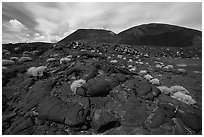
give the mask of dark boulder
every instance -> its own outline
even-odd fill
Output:
[[[10,135],[29,135],[33,133],[34,131],[34,123],[32,119],[31,118],[21,117],[17,117],[14,121],[10,127],[5,133],[5,134]]]
[[[87,96],[91,97],[100,96],[104,96],[108,95],[110,90],[114,87],[118,85],[120,82],[124,82],[126,80],[126,76],[122,74],[115,74],[117,75],[108,76],[110,77],[105,76],[99,77],[92,79],[88,80],[87,83],[83,84],[80,88],[78,88],[76,93],[81,96]]]
[[[177,113],[177,117],[179,118],[183,121],[184,125],[188,127],[197,132],[199,132],[202,128],[202,114],[201,110],[200,110],[189,108],[189,110],[185,110],[179,109]]]
[[[147,118],[147,114],[145,105],[140,102],[136,97],[132,96],[133,97],[130,97],[126,103],[122,106],[122,111],[123,109],[124,113],[125,114],[121,115],[121,124],[122,126],[133,127],[139,127],[143,126],[146,118]]]
[[[110,113],[103,110],[95,110],[93,116],[91,123],[91,125],[98,133],[102,133],[112,128],[120,126],[120,122],[117,120],[113,114],[110,114]]]
[[[136,88],[136,93],[138,97],[145,100],[149,100],[153,101],[155,97],[159,96],[161,93],[161,91],[153,85],[149,84],[149,82],[145,81],[141,81],[140,83],[139,81],[139,86],[140,87]]]
[[[39,113],[39,118],[43,120],[48,120],[52,121],[66,124],[70,126],[74,126],[78,125],[83,124],[86,122],[86,117],[87,117],[89,113],[89,109],[87,108],[82,108],[84,107],[78,104],[68,103],[63,102],[63,101],[56,97],[50,97],[43,100],[39,105],[37,109]]]
[[[165,123],[165,114],[163,110],[163,109],[158,108],[151,119],[150,120],[148,124],[147,123],[147,127],[154,128],[158,128],[160,126]]]
[[[56,82],[56,80],[52,79],[47,79],[49,80],[41,81],[36,82],[36,83],[23,98],[19,105],[18,106],[22,111],[24,113],[33,108],[34,107],[36,107],[47,95],[48,97],[52,88]]]
[[[97,74],[97,70],[94,66],[90,65],[86,65],[79,64],[75,65],[76,66],[69,68],[71,69],[68,69],[64,72],[65,76],[68,76],[72,74],[75,74],[75,76],[79,76],[81,79],[88,80],[94,78]]]

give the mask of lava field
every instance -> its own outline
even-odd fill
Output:
[[[113,44],[76,41],[75,42],[51,44],[53,43],[17,44],[3,45],[2,56],[2,130],[4,135],[102,135],[193,135],[202,134],[202,53],[201,48],[195,47],[170,47],[134,46],[119,44]]]

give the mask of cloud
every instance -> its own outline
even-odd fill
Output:
[[[14,42],[26,42],[30,40],[27,35],[28,34],[30,33],[27,27],[25,27],[22,23],[15,19],[14,19],[7,21],[3,21],[2,23],[3,39],[3,43]]]
[[[28,30],[27,29],[22,23],[15,19],[13,19],[9,21],[10,25],[11,25],[12,29],[14,29],[18,31],[24,30]]]
[[[2,7],[2,18],[3,38],[8,38],[2,41],[19,41],[17,40],[40,41],[55,42],[65,37],[80,28],[101,28],[111,30],[116,33],[118,33],[124,30],[134,26],[152,22],[163,23],[178,25],[192,28],[202,30],[202,3],[197,2],[193,3],[186,2],[143,2],[145,3],[139,2],[107,2],[99,2],[95,3],[91,2],[66,2],[68,3],[60,2],[38,2],[40,3],[32,2],[28,2],[10,3],[3,2]],[[16,29],[21,31],[20,36],[12,36],[17,33],[12,32]],[[13,31],[10,29],[12,27]],[[8,37],[10,34],[10,38]]]

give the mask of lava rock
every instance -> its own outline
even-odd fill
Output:
[[[119,82],[122,82],[126,80],[126,77],[122,74],[118,74],[116,75],[115,75],[107,77],[102,77],[91,79],[84,84],[79,88],[78,88],[76,93],[81,96],[87,96],[92,97],[101,96],[105,96],[109,94],[109,92],[111,89],[119,84]]]
[[[157,128],[161,125],[165,123],[165,114],[163,110],[164,109],[158,108],[151,119],[150,120],[148,124],[147,125],[148,127],[153,128]]]
[[[17,107],[20,108],[21,108],[23,113],[27,112],[27,111],[36,106],[47,96],[51,93],[50,92],[56,81],[57,80],[49,79],[45,81],[41,81],[37,82],[36,83],[29,91],[24,97],[25,98],[21,101],[19,106]]]
[[[120,122],[116,119],[114,115],[102,110],[95,110],[95,112],[94,112],[92,120],[91,125],[98,133],[102,133],[112,128],[120,126]]]
[[[68,103],[63,102],[63,101],[56,97],[51,97],[44,99],[44,101],[40,103],[37,109],[39,113],[39,118],[45,120],[49,120],[61,123],[64,123],[70,126],[73,126],[85,123],[86,119],[87,115],[88,117],[89,110],[88,108],[84,109],[81,105],[76,104]]]
[[[156,97],[161,93],[159,89],[157,89],[154,85],[150,85],[147,81],[141,81],[139,85],[139,87],[140,88],[136,89],[136,92],[139,98],[146,100],[150,100],[153,101],[154,97]]]
[[[134,97],[130,97],[126,103],[122,106],[122,111],[123,109],[124,113],[125,114],[121,115],[121,124],[122,126],[133,127],[139,127],[144,125],[145,120],[147,116],[146,109],[145,105],[140,102],[137,98],[133,96]]]
[[[157,97],[161,94],[161,90],[154,86],[152,86],[152,93],[154,97]]]
[[[87,80],[86,81],[93,78],[97,75],[97,70],[94,66],[90,65],[84,65],[78,64],[73,67],[69,69],[68,69],[64,72],[65,76],[68,76],[74,73],[76,74],[74,75],[78,75],[82,78],[81,79]]]
[[[159,106],[159,108],[163,109],[163,111],[165,115],[165,117],[172,118],[176,116],[176,106],[173,105],[168,103],[160,103]]]
[[[144,127],[133,127],[119,126],[121,127],[114,128],[109,130],[105,132],[105,135],[148,135],[150,134],[148,130],[143,128]]]
[[[193,133],[188,129],[187,129],[181,119],[177,118],[173,118],[174,124],[175,124],[174,127],[174,134],[177,135],[192,135]]]
[[[33,133],[34,132],[34,128],[33,127],[34,123],[32,119],[31,118],[19,117],[17,118],[19,119],[16,118],[9,129],[5,132],[5,134],[10,135],[21,135],[19,134],[24,135],[29,135]]]
[[[95,108],[96,109],[100,109],[106,106],[109,101],[110,103],[111,99],[110,95],[105,96],[107,97],[91,97],[90,99],[91,107]]]
[[[139,83],[139,89],[136,91],[138,96],[141,97],[151,92],[152,88],[150,84],[146,81],[143,81]]]
[[[177,117],[181,119],[183,121],[184,125],[188,127],[197,132],[199,132],[202,128],[202,115],[201,111],[193,109],[192,111],[185,110],[179,109],[177,115]]]

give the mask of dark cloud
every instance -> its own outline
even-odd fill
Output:
[[[32,2],[25,3],[20,2],[16,3],[8,2],[3,2],[2,7],[2,20],[3,42],[38,41],[48,41],[55,42],[75,31],[76,29],[83,28],[101,28],[111,30],[116,33],[131,27],[142,24],[155,22],[171,24],[183,26],[201,30],[202,28],[202,3],[193,3],[163,2],[165,3],[157,2],[147,2],[143,3],[133,2],[122,3],[118,2],[116,3],[112,2],[106,3],[92,3],[88,2],[84,3],[73,3],[42,2],[38,3]],[[15,27],[15,22],[18,27]]]

